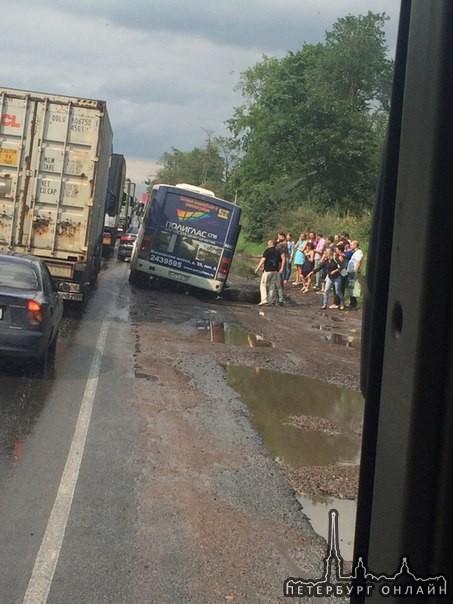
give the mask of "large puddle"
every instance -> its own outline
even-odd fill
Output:
[[[357,434],[357,428],[362,422],[364,402],[360,392],[344,389],[318,380],[256,368],[228,366],[226,370],[228,383],[237,392],[252,414],[252,423],[273,456],[295,469],[311,466],[324,466],[338,464],[359,464],[360,458],[361,439]],[[341,553],[345,560],[352,558],[356,506],[355,502],[327,496],[300,496],[300,500],[305,513],[318,533],[327,538],[328,522],[328,509],[338,508]],[[338,429],[320,429],[317,419],[318,429],[309,429],[310,421],[303,423],[303,429],[291,424],[300,416],[306,419],[319,418],[327,425]]]

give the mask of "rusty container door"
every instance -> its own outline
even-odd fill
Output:
[[[46,257],[85,263],[99,237],[103,219],[108,170],[112,143],[112,134],[104,102],[92,100],[0,89],[3,101],[0,143],[0,219],[0,245]]]
[[[35,105],[26,95],[11,97],[0,88],[0,250],[16,249],[17,245],[21,246],[21,226],[29,209],[27,205],[27,194],[31,172],[31,146],[33,138],[33,120]]]
[[[64,259],[85,260],[87,249],[87,236],[90,223],[100,121],[101,117],[97,108],[75,106],[72,101],[64,103],[46,100],[39,103],[36,114],[32,151],[35,167],[30,183],[29,197],[30,207],[24,227],[25,242],[33,253]]]

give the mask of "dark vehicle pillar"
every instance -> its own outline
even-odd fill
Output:
[[[451,519],[453,492],[453,220],[453,3],[448,0],[402,0],[391,116],[369,254],[367,300],[365,305],[362,372],[362,389],[366,400],[355,548],[355,558],[362,557],[373,574],[393,574],[400,568],[403,557],[407,557],[410,571],[418,577],[446,576],[449,581],[450,601],[453,597],[453,523]],[[352,597],[352,602],[395,601],[414,601],[403,592],[385,599],[376,589],[371,597]],[[448,601],[436,591],[420,602]]]

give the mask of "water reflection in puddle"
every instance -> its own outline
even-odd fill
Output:
[[[355,525],[356,515],[356,502],[351,500],[343,500],[332,497],[314,497],[299,495],[297,498],[301,504],[304,512],[316,533],[328,540],[329,519],[328,514],[331,509],[337,509],[339,516],[339,547],[343,559],[351,561],[353,558]]]
[[[338,333],[332,333],[325,336],[324,335],[324,339],[332,344],[339,345],[351,348],[360,348],[360,339],[354,336],[349,335],[345,335]]]
[[[228,366],[226,370],[228,383],[239,395],[251,412],[253,425],[262,438],[264,444],[272,455],[295,469],[307,466],[326,466],[336,464],[359,464],[361,440],[356,428],[362,423],[364,401],[360,392],[340,388],[334,385],[305,377],[256,368]],[[340,531],[342,556],[346,559],[352,555],[356,502],[330,497],[320,497],[300,496],[305,513],[312,523],[314,530],[327,538],[328,510],[334,508],[340,511]],[[336,431],[309,430],[297,428],[287,420],[292,417],[303,416],[320,418],[340,428]]]
[[[351,334],[346,335],[336,332],[332,331],[332,326],[326,325],[315,325],[314,328],[326,333],[323,335],[323,339],[333,344],[356,349],[360,348],[361,342],[360,333],[355,332]]]
[[[262,347],[274,347],[273,343],[266,340],[258,334],[254,334],[246,331],[236,324],[230,324],[223,322],[217,322],[207,319],[198,320],[196,326],[199,332],[207,335],[210,339],[213,342],[239,346]]]

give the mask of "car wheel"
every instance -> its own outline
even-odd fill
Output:
[[[54,377],[55,373],[55,363],[57,343],[58,331],[54,337],[51,343],[47,347],[44,353],[41,357],[36,363],[36,370],[39,376],[45,378],[50,379]]]

